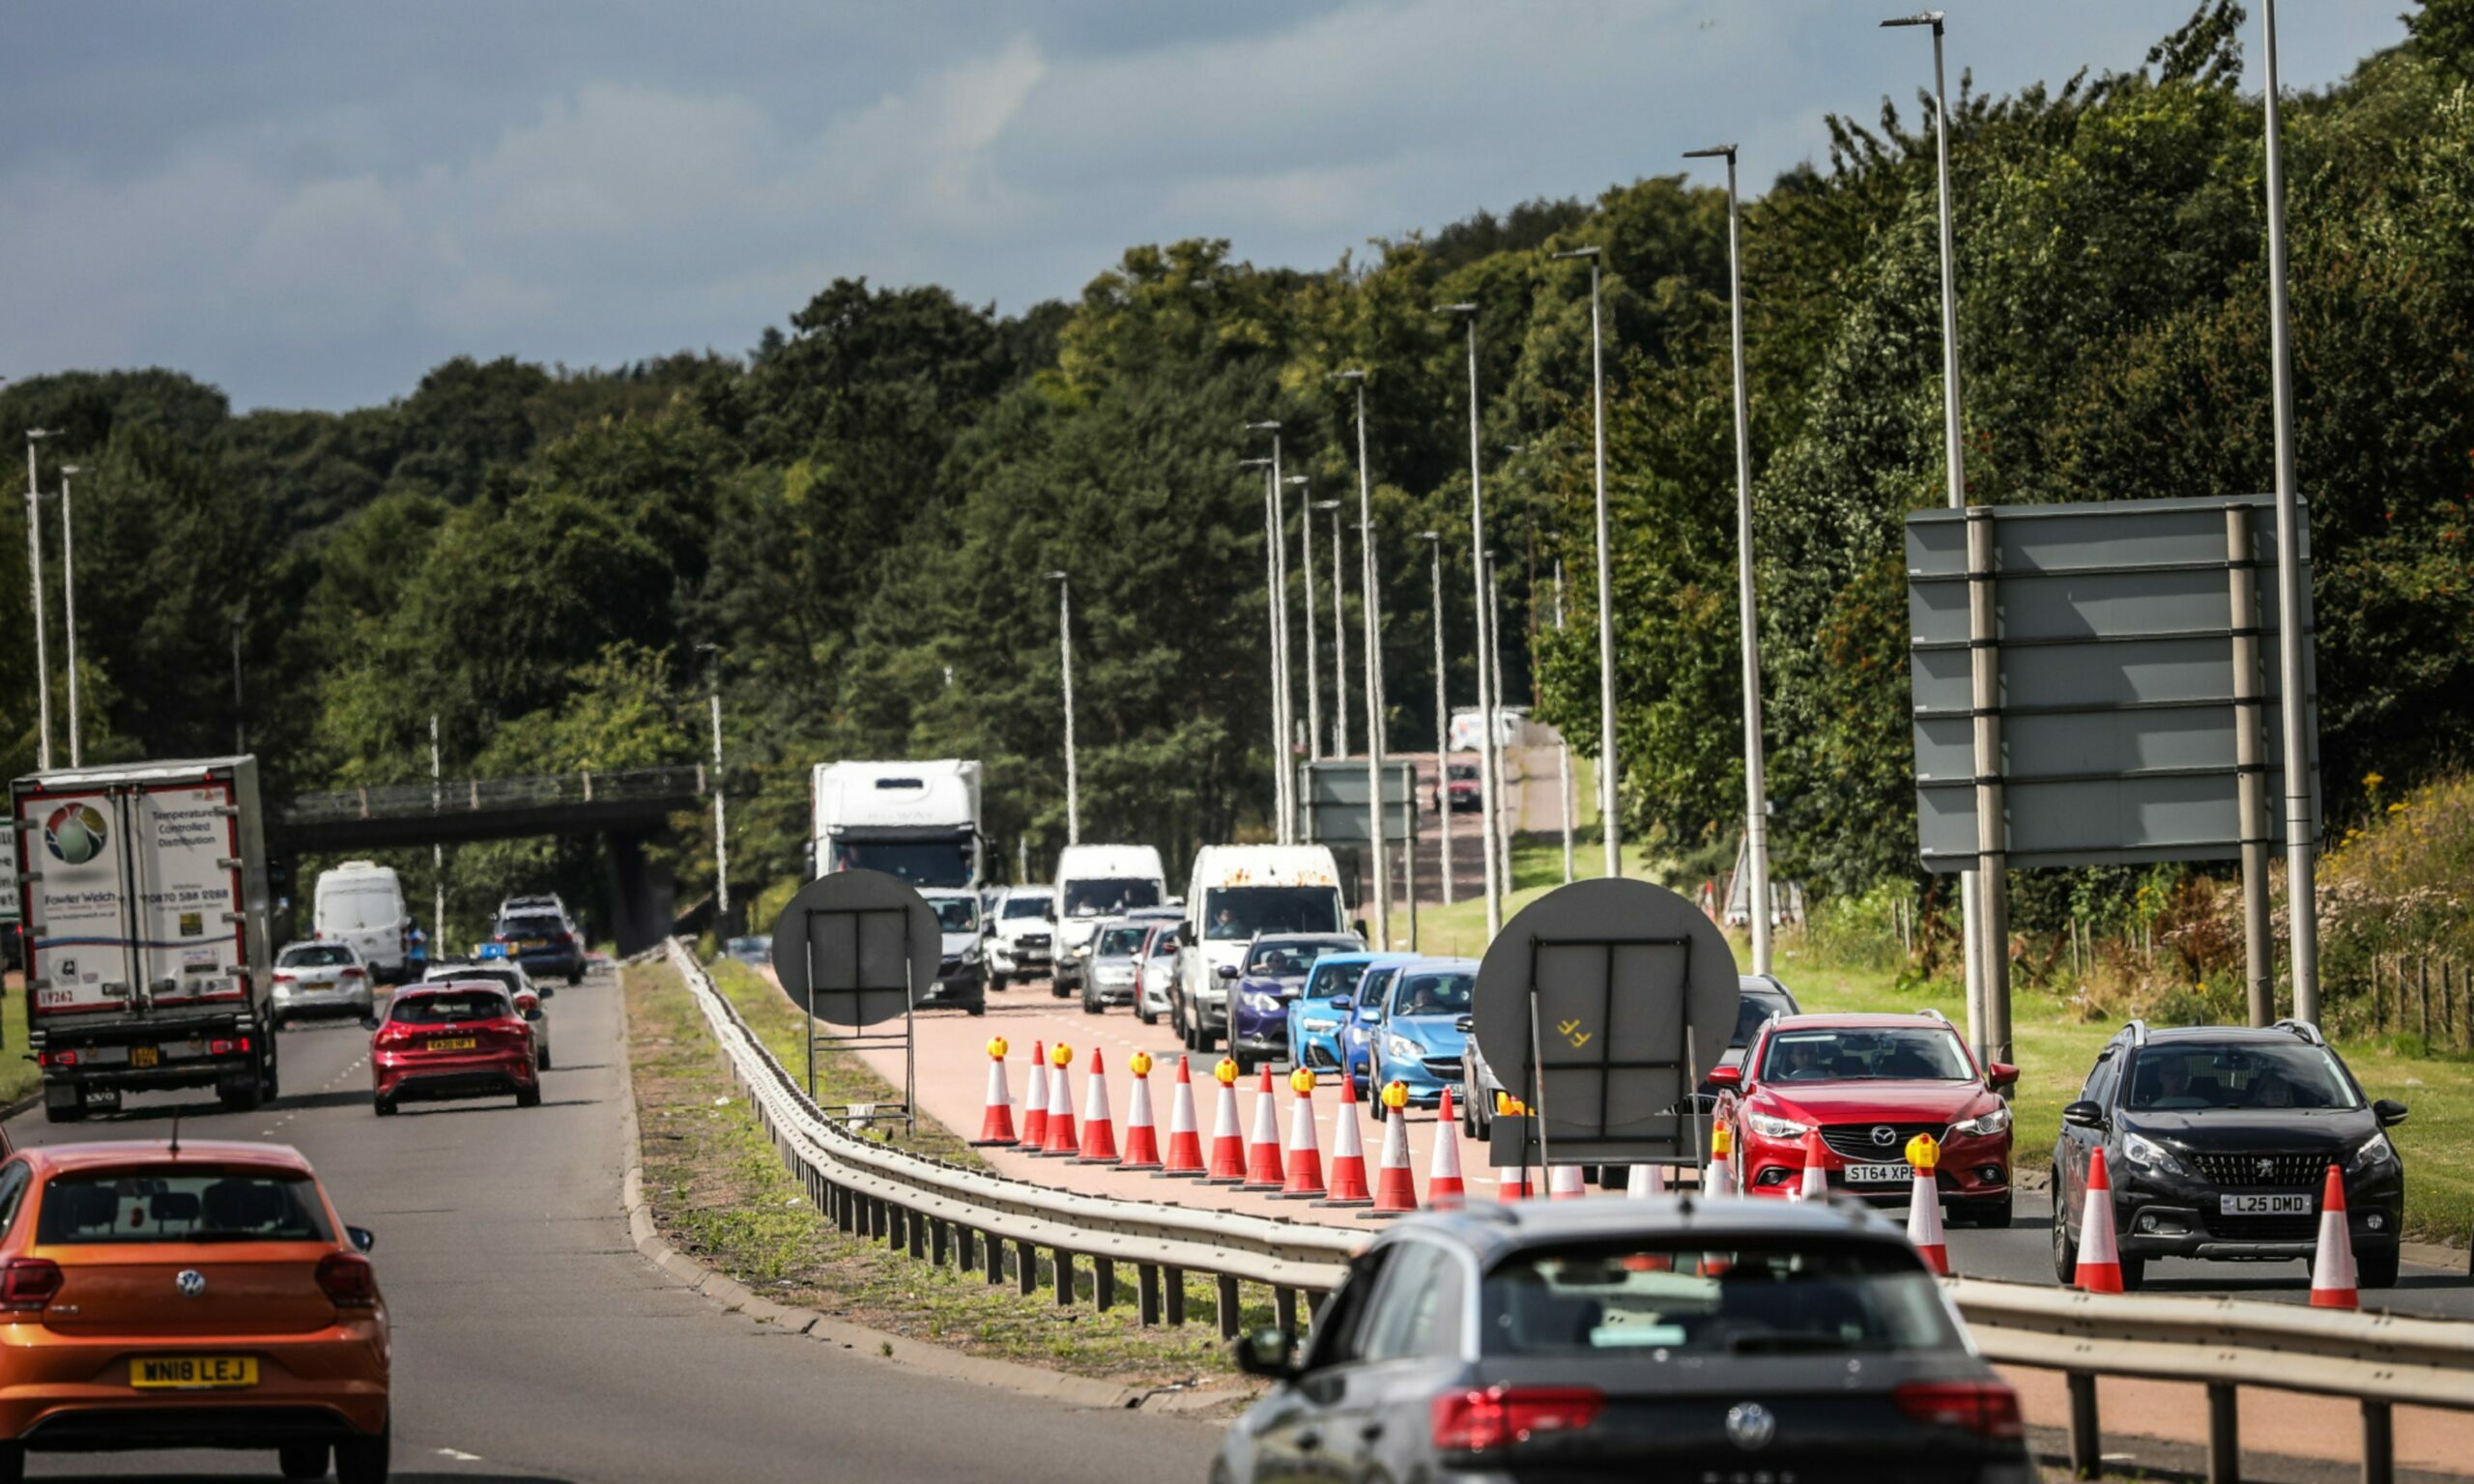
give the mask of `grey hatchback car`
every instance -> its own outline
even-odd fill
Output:
[[[1366,1248],[1320,1309],[1302,1356],[1281,1330],[1261,1330],[1233,1342],[1239,1366],[1277,1384],[1230,1427],[1211,1470],[1215,1484],[1327,1479],[1792,1479],[1852,1484],[2025,1484],[2033,1478],[2016,1395],[1974,1351],[1952,1305],[1899,1229],[1853,1203],[1702,1202],[1682,1198],[1482,1207],[1402,1221]]]

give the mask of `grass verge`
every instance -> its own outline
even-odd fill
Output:
[[[733,1081],[692,999],[667,963],[628,967],[623,984],[647,1201],[671,1244],[776,1302],[819,1311],[901,1336],[1131,1385],[1156,1385],[1223,1377],[1232,1371],[1217,1339],[1217,1309],[1210,1283],[1190,1278],[1185,1327],[1144,1327],[1136,1321],[1132,1269],[1120,1269],[1118,1307],[1099,1312],[1087,1264],[1077,1272],[1075,1306],[1056,1303],[1048,1255],[1038,1257],[1039,1293],[1026,1298],[1016,1288],[1019,1254],[1009,1245],[1003,1285],[842,1233],[824,1220],[788,1172]],[[715,975],[743,1014],[770,1000],[788,1023],[762,1033],[777,1053],[797,1047],[796,1016],[761,977]],[[1241,1323],[1249,1327],[1272,1323],[1269,1294],[1249,1289]],[[959,1144],[948,1131],[922,1124],[921,1140]],[[825,1081],[820,1086],[849,1086],[868,1100],[864,1083]],[[844,1078],[869,1075],[841,1067]]]
[[[26,998],[23,992],[23,975],[10,972],[0,992],[0,1046],[20,1053],[27,1044]],[[0,1105],[9,1104],[36,1092],[40,1085],[40,1070],[22,1054],[0,1054]]]

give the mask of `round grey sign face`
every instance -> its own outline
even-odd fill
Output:
[[[1473,990],[1472,1032],[1496,1078],[1511,1097],[1535,1103],[1553,1157],[1649,1157],[1657,1153],[1689,1152],[1690,1131],[1680,1114],[1732,1038],[1740,996],[1739,969],[1721,929],[1688,899],[1646,881],[1602,878],[1576,882],[1545,895],[1513,917],[1487,948]],[[1536,989],[1535,1046],[1531,1004]]]
[[[785,992],[815,1015],[840,1027],[864,1027],[902,1014],[935,979],[943,943],[936,914],[913,887],[892,875],[869,870],[851,870],[825,875],[802,888],[784,908],[772,929],[772,965]]]

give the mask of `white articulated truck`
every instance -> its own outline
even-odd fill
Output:
[[[814,862],[819,876],[849,869],[871,869],[896,876],[916,888],[977,889],[982,879],[980,814],[982,770],[979,761],[945,759],[926,761],[849,761],[818,765],[813,776]]]
[[[12,784],[12,816],[18,826],[13,867],[21,890],[26,943],[28,1025],[48,1119],[67,1123],[140,1090],[212,1085],[227,1107],[252,1109],[277,1093],[276,1044],[271,1022],[269,885],[255,758],[243,756],[61,770],[21,777]]]

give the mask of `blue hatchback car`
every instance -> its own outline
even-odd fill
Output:
[[[1360,1019],[1363,1043],[1351,1047],[1348,1072],[1363,1088],[1370,1067],[1372,1086],[1403,1082],[1413,1105],[1433,1106],[1447,1086],[1459,1090],[1474,983],[1479,965],[1475,958],[1419,958],[1403,964],[1391,974],[1372,1020]]]
[[[1342,1032],[1355,1013],[1360,987],[1369,972],[1407,961],[1410,956],[1360,952],[1326,956],[1317,962],[1302,992],[1289,1004],[1287,1014],[1288,1052],[1291,1068],[1309,1068],[1320,1073],[1335,1073],[1340,1066]]]

